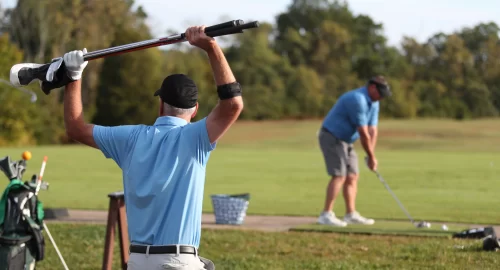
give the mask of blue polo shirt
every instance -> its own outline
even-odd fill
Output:
[[[194,123],[189,123],[181,118],[166,116],[157,118],[153,126],[143,125],[128,125],[109,127],[94,125],[93,134],[95,142],[106,158],[111,158],[122,170],[125,201],[130,242],[135,244],[164,245],[178,244],[199,247],[201,228],[202,205],[203,199],[206,167],[211,151],[215,149],[216,143],[210,144],[206,124],[206,118]]]
[[[336,103],[328,113],[323,122],[322,126],[333,134],[337,138],[348,143],[354,143],[359,137],[358,127],[363,126],[375,126],[378,124],[379,108],[379,101],[372,101],[368,93],[366,86],[357,89],[351,90],[341,95]]]

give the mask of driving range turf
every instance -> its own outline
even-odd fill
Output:
[[[344,269],[354,270],[361,269],[498,269],[499,253],[481,252],[481,245],[478,241],[428,237],[418,237],[350,235],[338,234],[286,232],[260,232],[229,230],[211,230],[203,229],[199,255],[209,258],[215,263],[218,270],[295,269],[310,269],[321,270]],[[105,227],[101,225],[61,224],[50,224],[50,229],[70,269],[101,269],[104,243]],[[49,241],[46,246],[46,259],[38,264],[38,270],[54,270],[63,268],[53,247]],[[118,239],[116,239],[113,260],[114,264],[112,269],[119,269]]]
[[[459,222],[479,224],[499,224],[497,191],[499,186],[497,178],[500,162],[500,120],[463,121],[435,120],[390,121],[380,120],[377,150],[380,172],[398,197],[415,219],[430,221],[435,226],[440,226],[441,222]],[[463,269],[465,263],[472,263],[474,269],[491,269],[499,262],[496,254],[478,252],[474,249],[465,251],[452,248],[457,240],[440,237],[427,238],[399,236],[393,234],[412,234],[406,228],[408,221],[399,223],[395,228],[383,223],[382,219],[405,220],[406,216],[378,179],[360,163],[361,169],[357,207],[362,214],[376,219],[377,226],[360,228],[350,227],[348,231],[390,234],[393,236],[329,234],[308,232],[272,233],[213,231],[205,230],[202,239],[204,255],[214,259],[220,269],[419,269]],[[320,121],[241,122],[236,124],[219,143],[208,164],[205,191],[204,212],[212,212],[210,194],[250,192],[251,196],[248,214],[318,216],[323,205],[325,188],[328,180],[316,137]],[[46,207],[107,210],[107,193],[122,190],[120,169],[110,160],[106,160],[98,150],[80,146],[44,146],[34,147],[0,148],[0,156],[8,155],[18,159],[23,151],[28,150],[34,154],[24,179],[38,172],[44,154],[49,157],[44,179],[50,183],[50,190],[42,192],[40,197]],[[60,239],[61,235],[79,238],[74,241],[60,240],[59,244],[78,269],[97,269],[102,259],[104,226],[52,224],[50,231]],[[57,265],[57,257],[48,242],[48,258],[44,265]],[[341,195],[334,208],[340,217],[345,213]],[[307,225],[295,229],[325,231],[325,226]],[[363,158],[363,151],[358,142],[356,146],[359,158]],[[92,253],[96,260],[87,260]],[[2,189],[7,184],[5,180],[0,185]]]

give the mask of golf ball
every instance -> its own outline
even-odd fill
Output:
[[[22,158],[25,160],[30,160],[32,156],[31,152],[29,151],[24,151],[22,154]]]
[[[444,223],[442,226],[442,230],[443,230],[447,231],[448,229],[448,228]]]

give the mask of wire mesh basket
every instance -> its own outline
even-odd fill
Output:
[[[250,196],[250,194],[247,193],[243,194],[234,194],[236,195],[219,194],[211,195],[212,203],[214,211],[216,224],[222,224],[241,225],[244,221],[248,207]]]

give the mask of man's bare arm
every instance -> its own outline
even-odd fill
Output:
[[[208,116],[206,122],[208,135],[211,144],[219,140],[230,127],[238,118],[243,108],[243,100],[241,96],[236,96],[228,99],[220,100],[218,103]],[[208,55],[209,61],[212,68],[215,81],[217,86],[224,85],[237,82],[227,61],[221,48],[214,42],[210,48],[206,50]]]
[[[86,145],[96,148],[98,148],[94,140],[93,135],[93,124],[89,124],[85,122],[83,115],[83,109],[81,97],[81,80],[77,80],[66,85],[65,89],[64,98],[64,119],[67,135],[72,139]]]
[[[372,149],[375,150],[377,142],[378,136],[378,130],[376,126],[368,126],[368,131],[371,139]]]
[[[362,126],[357,128],[360,135],[360,140],[363,147],[367,155],[371,158],[375,157],[374,150],[374,145],[372,142],[370,134],[367,126]]]

